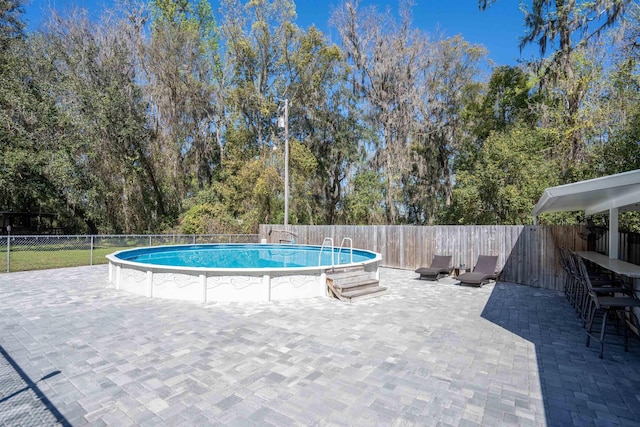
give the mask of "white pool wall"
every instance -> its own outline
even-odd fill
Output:
[[[264,268],[248,269],[181,267],[146,264],[120,259],[116,256],[123,250],[106,256],[109,261],[109,281],[116,289],[153,298],[203,302],[260,302],[298,299],[327,296],[326,272],[332,266],[324,266],[289,268]],[[363,266],[365,271],[374,273],[378,280],[381,254],[375,254],[375,258],[363,262],[339,265],[339,268]]]

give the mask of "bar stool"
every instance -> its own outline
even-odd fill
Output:
[[[640,300],[632,296],[605,296],[599,295],[598,291],[595,291],[583,260],[579,257],[578,265],[584,285],[586,286],[590,300],[586,324],[586,329],[587,335],[586,346],[589,347],[591,338],[600,342],[600,348],[599,357],[603,359],[604,345],[604,341],[606,333],[606,329],[607,317],[612,313],[618,313],[623,312],[624,343],[625,347],[625,351],[628,351],[628,330],[626,314],[628,313],[634,316],[633,308],[640,307]],[[602,323],[599,337],[592,334],[592,330],[595,317],[597,311],[602,311]]]
[[[574,273],[569,263],[568,257],[571,255],[563,248],[559,248],[560,261],[562,267],[565,272],[565,276],[564,291],[566,297],[575,307],[574,300],[577,292],[576,285],[576,278]]]
[[[590,307],[591,299],[590,293],[593,292],[600,296],[613,296],[617,293],[621,293],[629,296],[633,296],[633,289],[625,286],[621,279],[617,279],[608,274],[599,274],[589,270],[581,257],[569,250],[569,260],[575,279],[578,288],[577,295],[574,305],[582,320],[584,325],[586,325]],[[591,287],[588,287],[585,281],[588,277]],[[579,264],[583,267],[582,269]]]

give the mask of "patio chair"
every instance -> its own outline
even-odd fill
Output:
[[[586,326],[592,301],[590,293],[593,292],[600,296],[612,296],[617,293],[620,293],[629,296],[633,296],[633,289],[625,284],[623,278],[615,278],[609,274],[603,275],[600,271],[589,270],[586,263],[574,252],[567,250],[567,260],[574,276],[574,281],[576,284],[575,298],[572,302],[580,316]],[[589,288],[585,282],[587,274],[591,288]]]
[[[498,275],[496,269],[498,258],[498,256],[479,255],[477,262],[472,272],[464,273],[457,277],[461,284],[481,287],[485,284],[496,280]]]
[[[438,280],[443,277],[450,276],[452,272],[452,268],[451,263],[452,256],[448,255],[435,255],[431,263],[430,267],[422,267],[415,270],[416,273],[420,274],[419,279]]]
[[[578,259],[579,268],[581,272],[582,279],[589,292],[588,293],[591,300],[590,306],[585,327],[587,335],[586,346],[589,347],[591,339],[597,340],[600,344],[599,358],[603,358],[607,321],[608,316],[617,313],[621,313],[623,326],[624,346],[625,353],[628,351],[628,327],[627,322],[632,321],[635,316],[634,309],[640,307],[640,300],[632,296],[601,296],[594,288],[590,280],[589,274],[585,265],[582,259]],[[593,329],[595,316],[598,311],[602,312],[602,318],[599,336],[593,333]],[[635,325],[639,324],[636,317]]]
[[[574,307],[576,307],[576,301],[578,289],[576,281],[576,275],[572,266],[570,262],[570,258],[572,255],[569,251],[564,249],[563,247],[558,248],[560,257],[560,262],[562,267],[565,272],[565,276],[564,291],[565,295]]]

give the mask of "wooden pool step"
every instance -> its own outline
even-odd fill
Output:
[[[327,283],[330,295],[334,296],[342,301],[349,302],[354,302],[360,300],[371,298],[383,295],[387,292],[387,288],[379,285],[379,281],[375,279],[374,275],[365,271],[361,268],[336,272],[327,272]]]

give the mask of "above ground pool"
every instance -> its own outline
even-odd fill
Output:
[[[109,281],[118,289],[150,297],[204,302],[215,301],[268,301],[314,297],[327,295],[326,272],[334,267],[340,268],[361,266],[366,271],[375,273],[377,278],[381,258],[379,254],[359,249],[280,244],[206,244],[148,247],[121,251],[108,255],[109,265]]]

